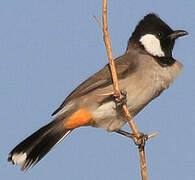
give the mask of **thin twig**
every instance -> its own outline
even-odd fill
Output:
[[[148,180],[147,169],[146,164],[146,160],[144,146],[142,146],[139,150],[140,163],[140,167],[141,171],[142,180]]]
[[[157,132],[153,133],[149,135],[148,134],[148,139],[152,138],[158,135],[159,133],[160,135],[160,132]]]
[[[136,137],[133,133],[131,133],[121,130],[116,130],[118,131],[114,131],[117,133],[130,138],[133,139],[137,138]],[[152,138],[158,135],[159,133],[160,135],[160,132],[156,132],[151,134],[147,136],[146,135],[147,139],[148,139]]]
[[[143,135],[137,130],[139,129],[137,129],[132,117],[129,112],[127,107],[125,103],[123,106],[123,110],[127,120],[128,120],[129,125],[134,135],[138,138],[139,138]]]
[[[109,61],[113,83],[114,92],[115,96],[119,98],[120,100],[122,97],[119,87],[118,82],[117,74],[113,58],[112,50],[110,41],[109,36],[108,28],[107,17],[107,0],[103,0],[102,16],[103,24],[103,37],[105,44]],[[130,114],[126,105],[124,103],[123,108],[123,110],[126,117],[131,128],[133,132],[137,137],[141,137],[141,134],[136,127],[135,123],[134,123],[133,119]]]
[[[106,48],[109,61],[113,83],[114,93],[117,98],[121,99],[122,97],[119,87],[118,82],[117,74],[113,58],[111,45],[109,37],[107,21],[107,0],[103,0],[102,14],[103,26],[103,37]],[[133,132],[133,133],[138,140],[142,135],[137,129],[132,117],[129,112],[127,107],[125,103],[123,106],[123,110],[130,126]],[[141,146],[141,148],[139,148],[140,162],[140,166],[141,170],[142,180],[147,180],[148,178],[147,176],[146,161],[145,155],[144,146]]]
[[[99,20],[96,16],[97,15],[93,15],[93,16],[97,23],[100,27],[100,28],[103,32],[103,26]]]
[[[107,18],[107,0],[103,0],[102,14],[103,26],[103,37],[106,48],[107,53],[110,66],[112,78],[113,80],[113,84],[114,92],[115,96],[120,98],[122,97],[120,91],[118,83],[117,73],[116,70],[113,59],[112,49],[109,37],[108,27]]]

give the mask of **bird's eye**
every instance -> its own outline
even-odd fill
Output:
[[[158,32],[157,35],[157,37],[161,38],[162,37],[162,33],[160,32]]]

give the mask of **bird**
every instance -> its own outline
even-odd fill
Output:
[[[126,104],[132,117],[134,117],[150,102],[161,94],[164,90],[168,88],[173,81],[182,70],[183,66],[180,62],[173,58],[172,53],[176,39],[188,34],[188,32],[184,30],[174,30],[157,15],[154,13],[149,13],[140,20],[127,43],[127,47],[123,55],[120,56],[114,60],[118,77],[119,86],[121,91],[126,92]],[[62,103],[54,112],[51,116],[54,116],[53,120],[46,125],[42,127],[16,146],[8,155],[8,161],[12,162],[15,165],[20,165],[22,170],[27,170],[36,164],[52,149],[74,130],[82,126],[89,126],[99,128],[103,128],[107,131],[112,132],[116,132],[122,128],[127,121],[125,117],[117,107],[117,105],[112,94],[113,90],[112,79],[109,65],[107,64],[101,69],[82,83],[66,97]]]

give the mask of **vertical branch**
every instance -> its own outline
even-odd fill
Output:
[[[140,162],[140,166],[141,172],[142,180],[147,180],[148,178],[147,174],[146,159],[145,154],[144,147],[143,147],[139,149]]]
[[[114,62],[112,53],[112,49],[109,37],[108,29],[107,16],[107,0],[103,0],[102,14],[103,26],[103,37],[106,48],[107,53],[109,61],[110,68],[113,82],[114,94],[118,99],[122,98],[122,96],[120,92],[118,81],[117,74]],[[126,119],[127,119],[131,129],[132,129],[133,133],[134,133],[135,139],[139,140],[142,136],[142,135],[137,129],[132,117],[129,112],[126,104],[124,104],[123,107],[122,106]],[[148,178],[147,176],[146,161],[145,155],[144,146],[140,146],[139,148],[140,164],[142,180],[147,180]]]
[[[112,51],[111,44],[108,31],[107,14],[107,0],[103,0],[102,14],[103,26],[103,37],[106,48],[109,61],[113,83],[114,93],[114,95],[120,99],[122,96],[120,92],[117,75],[115,65],[114,63]],[[125,115],[132,130],[135,136],[140,137],[141,135],[141,134],[137,129],[132,117],[131,116],[126,105],[124,103],[123,108],[123,110]]]
[[[103,37],[106,48],[107,53],[110,67],[111,71],[112,78],[113,80],[113,85],[115,97],[116,96],[120,98],[121,96],[120,90],[119,88],[117,74],[113,58],[111,43],[109,37],[108,27],[107,18],[107,1],[105,0],[103,0],[102,14],[103,28]]]
[[[125,105],[124,103],[123,107],[122,107],[126,118],[132,131],[135,136],[135,137],[140,138],[142,135],[138,130],[136,127],[136,126],[130,113],[128,110],[126,103]]]

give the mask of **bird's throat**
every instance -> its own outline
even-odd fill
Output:
[[[177,61],[171,57],[155,57],[155,58],[159,65],[161,65],[163,67],[174,65],[173,64]]]

